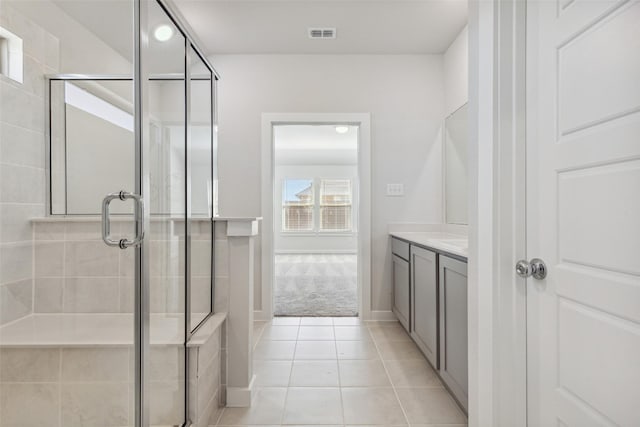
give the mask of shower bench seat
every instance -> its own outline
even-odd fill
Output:
[[[17,411],[26,411],[35,406],[50,410],[55,426],[80,425],[132,425],[133,416],[134,352],[133,342],[134,320],[132,314],[32,314],[6,325],[0,327],[0,390],[7,388],[25,391],[36,397],[21,401],[18,397],[23,395],[6,393],[5,397],[13,401],[6,403]],[[190,383],[189,419],[198,421],[195,425],[206,425],[219,414],[225,382],[221,371],[225,354],[223,341],[226,313],[216,313],[206,320],[195,332],[186,345],[190,365],[188,383],[185,377],[185,364],[184,320],[181,316],[154,314],[150,315],[149,389],[150,421],[153,426],[181,425],[184,415],[185,386]]]

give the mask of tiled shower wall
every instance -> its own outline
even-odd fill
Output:
[[[56,220],[35,221],[34,226],[34,267],[35,277],[34,300],[34,313],[133,313],[134,279],[134,253],[132,249],[122,250],[104,245],[101,236],[101,224],[98,218],[84,220],[60,218]],[[152,221],[149,234],[150,264],[150,307],[152,313],[183,313],[185,289],[184,246],[184,222],[180,220],[172,221]],[[192,313],[206,313],[210,311],[211,265],[211,221],[193,221],[191,231]],[[130,222],[112,221],[112,235],[117,236],[132,236]]]
[[[59,40],[16,11],[5,2],[0,2],[0,26],[22,38],[24,55],[24,79],[22,84],[0,75],[0,325],[30,314],[33,310],[33,290],[34,284],[32,270],[33,251],[31,218],[45,215],[45,149],[44,138],[45,124],[44,75],[57,72],[59,65]]]
[[[134,279],[134,251],[108,247],[102,241],[99,229],[100,222],[83,222],[71,221],[36,221],[34,225],[34,313],[133,313]],[[150,312],[177,314],[184,312],[184,240],[179,233],[159,240],[151,233],[150,242],[151,263],[150,270]],[[210,268],[211,246],[209,235],[192,234],[192,313],[208,313],[210,309],[211,272]],[[194,231],[210,227],[202,223],[202,227],[193,227]]]
[[[96,220],[89,222],[35,222],[34,227],[34,313],[107,313],[132,312],[134,263],[129,254],[132,250],[125,251],[104,245],[100,232],[100,221]],[[121,228],[122,224],[113,223],[113,230]]]

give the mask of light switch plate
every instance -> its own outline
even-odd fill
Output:
[[[387,184],[386,195],[386,196],[395,197],[400,197],[404,196],[404,185],[402,184]]]

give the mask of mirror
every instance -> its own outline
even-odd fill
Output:
[[[465,104],[445,119],[444,144],[444,182],[445,212],[445,222],[449,224],[468,224],[467,184],[468,170],[467,160],[468,130],[468,104]]]
[[[132,80],[88,80],[52,80],[50,105],[51,117],[51,187],[52,192],[51,207],[53,214],[99,214],[102,200],[105,194],[122,189],[129,191],[134,180],[134,162],[125,160],[133,158],[134,152],[134,120],[131,99],[133,91]],[[128,213],[132,207],[128,204],[122,203],[113,206],[113,213]]]

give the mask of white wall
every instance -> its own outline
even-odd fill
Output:
[[[444,79],[445,87],[445,115],[448,116],[458,109],[468,101],[468,82],[469,74],[468,69],[469,65],[468,36],[468,28],[466,25],[444,54],[444,69],[445,75]]]
[[[276,165],[274,177],[274,206],[276,206],[274,214],[274,248],[276,253],[299,252],[315,252],[319,253],[326,252],[357,252],[357,235],[356,231],[357,223],[357,203],[358,197],[357,186],[358,172],[357,165]],[[341,234],[337,233],[320,233],[316,232],[288,233],[282,233],[282,209],[280,209],[282,197],[283,181],[287,178],[351,178],[353,203],[352,216],[353,232]]]
[[[372,310],[391,310],[391,265],[387,227],[388,223],[413,223],[440,222],[442,215],[441,145],[438,132],[444,117],[444,83],[442,55],[223,55],[210,58],[221,75],[219,104],[220,158],[220,214],[226,216],[261,216],[261,113],[371,113],[372,142]],[[386,183],[404,183],[405,197],[385,197]],[[256,271],[256,305],[261,301],[260,273]]]

